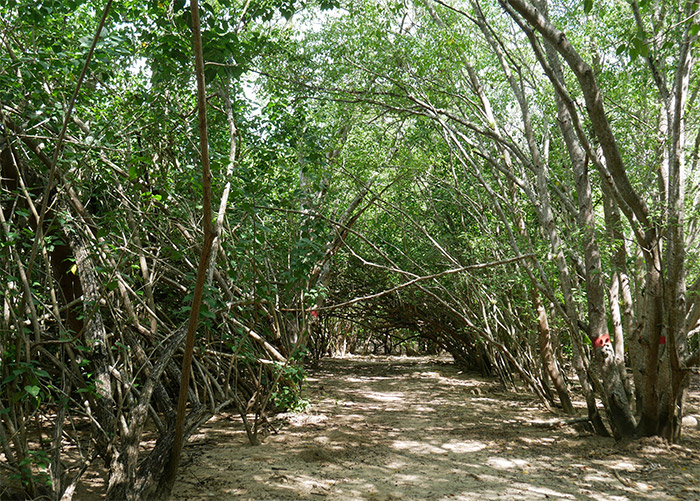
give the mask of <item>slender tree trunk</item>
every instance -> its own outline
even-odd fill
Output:
[[[609,289],[609,299],[613,325],[614,343],[616,362],[630,402],[636,401],[635,409],[639,408],[639,402],[635,400],[635,395],[626,372],[625,359],[625,347],[629,354],[632,377],[635,383],[635,388],[641,387],[639,366],[640,356],[633,308],[626,263],[627,257],[627,248],[622,230],[622,224],[619,211],[609,187],[604,183],[602,183],[604,214],[608,236],[612,243],[613,248],[611,258],[614,270]],[[620,302],[623,306],[623,312],[620,311]]]
[[[476,2],[471,2],[477,14],[477,24],[497,57],[520,106],[524,129],[529,149],[539,177],[544,171],[540,151],[534,137],[529,107],[522,88],[513,76],[506,59],[502,54],[501,46],[493,37],[479,6]],[[565,412],[572,414],[574,411],[565,382],[559,371],[554,355],[546,311],[535,287],[534,276],[530,276],[533,286],[530,291],[533,307],[537,314],[540,354],[546,373],[554,385]],[[470,65],[466,64],[472,85],[476,90],[482,103],[487,120],[495,127],[498,127],[491,106],[478,81],[478,77]],[[516,209],[513,214],[515,228],[520,237],[526,241],[530,241],[521,211]],[[497,146],[509,171],[513,172],[510,154],[501,144]],[[538,211],[541,218],[547,219],[552,216],[548,198]],[[516,185],[509,178],[509,184],[513,207],[517,207]],[[540,194],[543,187],[538,184],[537,189]],[[437,15],[431,12],[434,18]]]
[[[185,437],[186,406],[196,331],[198,326],[200,309],[202,302],[209,261],[215,236],[215,231],[212,224],[211,195],[211,176],[207,130],[206,92],[199,6],[198,0],[191,0],[192,28],[193,35],[196,79],[200,144],[200,159],[202,164],[203,218],[203,229],[204,237],[188,325],[177,409],[174,440],[169,459],[159,483],[156,498],[163,499],[169,497],[175,481]]]
[[[568,414],[573,414],[575,413],[566,384],[559,370],[552,346],[551,337],[546,311],[537,291],[533,287],[531,290],[531,298],[537,312],[538,318],[538,333],[540,354],[546,374],[552,382],[554,386],[564,411]]]
[[[687,333],[685,329],[686,295],[685,204],[686,169],[685,160],[685,111],[691,72],[694,62],[693,47],[697,45],[697,34],[691,35],[692,23],[686,23],[683,38],[680,43],[679,60],[674,78],[670,118],[669,185],[668,208],[668,225],[670,237],[667,244],[665,261],[667,278],[665,285],[666,297],[667,349],[669,356],[671,375],[670,384],[661,402],[659,434],[671,441],[676,440],[680,437],[680,426],[684,396],[688,382],[688,373],[682,362],[687,357]],[[685,15],[688,19],[697,13],[698,0],[685,2]]]

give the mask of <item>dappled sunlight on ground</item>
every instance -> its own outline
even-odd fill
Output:
[[[648,500],[700,499],[699,432],[688,428],[684,444],[669,446],[653,438],[624,444],[594,436],[570,426],[553,425],[557,417],[541,409],[528,391],[506,392],[496,381],[461,373],[451,364],[425,358],[354,358],[326,360],[308,380],[305,396],[313,403],[305,413],[280,415],[276,420],[285,422],[278,434],[268,436],[260,447],[247,446],[244,432],[235,419],[217,418],[198,433],[186,447],[179,479],[174,491],[173,499],[313,499],[357,500],[436,499],[480,500],[485,499],[535,499]],[[697,394],[690,401],[697,406]]]

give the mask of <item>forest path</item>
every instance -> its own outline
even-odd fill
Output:
[[[283,415],[286,422],[278,434],[268,436],[260,446],[250,447],[238,421],[222,417],[207,424],[187,443],[173,499],[324,499],[341,500],[364,499],[380,500],[409,499],[558,499],[633,500],[700,499],[700,433],[697,428],[685,427],[683,444],[670,446],[654,438],[624,444],[594,436],[570,426],[551,426],[556,417],[542,409],[529,392],[505,392],[497,381],[459,372],[453,365],[427,358],[351,358],[323,360],[319,369],[311,372],[304,394],[312,403],[305,413]],[[698,391],[691,394],[691,413],[698,414]]]

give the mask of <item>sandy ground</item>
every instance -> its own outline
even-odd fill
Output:
[[[657,439],[620,443],[591,435],[575,425],[560,425],[555,416],[541,408],[529,392],[505,392],[498,382],[459,372],[453,365],[426,358],[380,358],[325,359],[318,370],[312,372],[304,394],[312,403],[306,412],[281,416],[279,433],[266,437],[262,446],[249,446],[238,420],[224,416],[210,422],[187,444],[173,498],[181,500],[210,499],[320,499],[343,500],[454,499],[469,500],[493,499],[700,500],[700,430],[695,426],[685,426],[682,444],[670,446]],[[691,393],[689,413],[700,414],[700,393],[696,387]]]

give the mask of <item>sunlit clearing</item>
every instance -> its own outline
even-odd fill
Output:
[[[405,441],[398,440],[393,442],[392,448],[400,450],[405,450],[410,451],[415,453],[430,454],[445,454],[448,452],[441,448],[430,445],[422,442],[409,440]]]
[[[476,452],[484,449],[488,446],[484,443],[479,441],[475,441],[457,442],[451,441],[441,446],[442,448],[454,453],[463,453]]]
[[[487,460],[487,464],[492,467],[498,469],[503,469],[524,468],[529,464],[526,461],[518,459],[509,459],[497,457],[492,457]]]
[[[403,393],[388,393],[380,392],[382,393],[374,392],[367,392],[363,395],[366,397],[373,400],[385,402],[402,402],[405,398]]]

